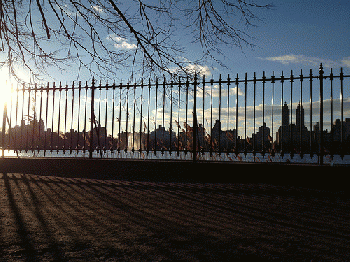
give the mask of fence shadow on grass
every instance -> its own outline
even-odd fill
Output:
[[[262,184],[216,184],[103,180],[5,173],[0,174],[1,208],[1,251],[4,259],[13,260],[19,259],[27,261],[50,260],[62,261],[75,259],[102,260],[117,260],[152,261],[156,260],[209,261],[241,260],[252,259],[259,261],[290,259],[349,259],[346,249],[349,240],[350,223],[345,219],[350,203],[345,197],[335,194],[323,195],[321,191]]]

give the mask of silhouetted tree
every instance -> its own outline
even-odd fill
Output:
[[[0,1],[0,47],[1,51],[0,64],[8,67],[12,75],[18,77],[17,67],[23,67],[27,69],[35,76],[44,75],[53,65],[63,71],[73,63],[94,73],[98,72],[100,76],[109,78],[120,69],[130,65],[133,73],[135,68],[141,68],[143,74],[150,73],[168,73],[172,75],[182,72],[187,73],[199,69],[192,66],[206,60],[209,56],[218,62],[216,54],[221,54],[222,45],[233,45],[237,47],[251,46],[250,37],[245,31],[246,27],[252,26],[258,19],[256,15],[257,9],[267,9],[271,5],[260,5],[251,0],[200,0],[196,1],[162,0],[156,4],[152,1],[140,0],[126,1],[108,0],[13,0]],[[181,45],[181,41],[185,38],[200,44],[203,50],[203,60],[189,61],[182,56],[185,49]],[[188,31],[190,35],[177,35]],[[141,66],[135,67],[136,63]]]

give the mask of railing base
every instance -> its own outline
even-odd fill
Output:
[[[121,159],[116,160],[102,159],[42,158],[6,158],[0,160],[0,173],[20,173],[58,176],[103,179],[130,180],[160,182],[180,182],[203,183],[257,183],[293,186],[335,191],[348,189],[348,185],[344,182],[349,171],[350,166],[326,166],[298,164],[272,163],[249,163],[209,162],[199,161],[195,164],[190,161],[172,160],[143,160]]]

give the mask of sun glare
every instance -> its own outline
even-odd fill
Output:
[[[0,109],[3,109],[5,105],[6,103],[6,105],[11,101],[11,97],[13,93],[13,89],[11,83],[10,78],[6,70],[1,70],[0,73]]]

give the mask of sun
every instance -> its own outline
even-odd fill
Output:
[[[2,69],[0,71],[0,110],[2,110],[6,104],[6,106],[10,103],[12,95],[13,95],[14,91],[12,87],[11,80],[7,71],[3,69]]]
[[[23,107],[23,101],[18,96],[18,92],[17,88],[19,87],[18,79],[29,82],[30,78],[29,79],[29,74],[27,74],[25,70],[21,69],[17,69],[16,74],[16,78],[11,74],[6,66],[2,66],[4,67],[0,67],[0,125],[0,133],[3,126],[3,119],[9,119],[12,125],[17,125],[13,120],[18,109]],[[5,108],[7,116],[4,116]],[[8,121],[5,126],[9,127],[8,126]],[[12,122],[11,120],[12,117]]]

